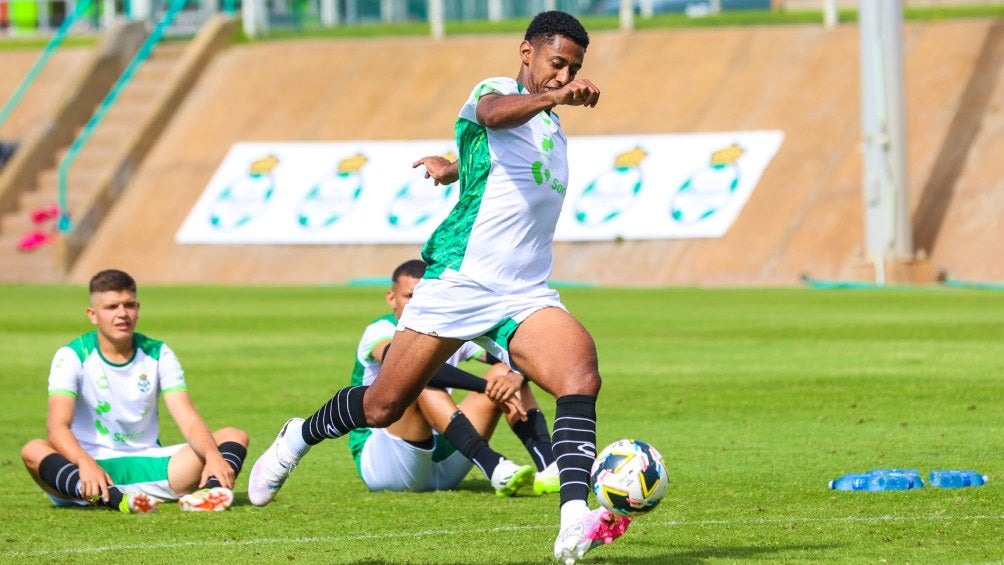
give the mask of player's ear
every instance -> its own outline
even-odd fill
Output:
[[[533,54],[534,48],[531,42],[525,39],[520,46],[520,55],[523,66],[528,66]]]
[[[86,314],[93,325],[97,325],[97,321],[96,312],[94,308],[89,305],[86,310]]]

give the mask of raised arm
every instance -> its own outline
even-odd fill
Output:
[[[525,93],[504,95],[493,92],[485,93],[479,98],[476,111],[478,122],[491,129],[506,129],[516,127],[525,123],[542,110],[549,110],[559,105],[594,107],[599,101],[600,91],[589,79],[576,79],[558,88],[538,93]]]

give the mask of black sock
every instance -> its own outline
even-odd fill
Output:
[[[566,395],[557,399],[553,435],[553,450],[559,470],[560,484],[560,504],[573,500],[587,500],[590,483],[589,473],[595,459],[596,425],[596,397],[585,395]]]
[[[527,421],[516,421],[512,426],[512,430],[522,442],[533,459],[538,471],[542,471],[554,461],[551,437],[549,433],[545,416],[539,409],[532,409],[527,411]]]
[[[359,429],[367,427],[363,405],[363,399],[367,386],[343,387],[323,406],[305,420],[302,426],[302,435],[304,442],[308,445],[315,445],[326,439],[332,439],[343,436],[353,429]]]
[[[59,453],[52,453],[44,458],[39,464],[39,476],[45,483],[67,498],[78,500],[84,499],[79,490],[79,468]],[[118,510],[123,494],[117,487],[109,485],[109,498],[107,502],[101,499],[100,504]]]
[[[233,470],[236,477],[242,469],[242,465],[247,453],[245,446],[232,441],[222,443],[218,447],[220,453]],[[213,488],[221,486],[220,482],[215,476],[211,476],[207,481],[203,488]]]
[[[486,441],[477,431],[466,416],[462,412],[458,411],[452,415],[449,423],[442,435],[456,447],[458,451],[477,465],[489,480],[498,464],[504,457],[492,450]]]

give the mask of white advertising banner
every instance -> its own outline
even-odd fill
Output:
[[[458,200],[458,185],[436,186],[410,165],[421,156],[437,154],[456,159],[456,148],[452,140],[409,141],[295,142],[246,142],[233,145],[175,237],[182,244],[341,244],[422,243]],[[782,131],[747,131],[698,134],[569,137],[570,180],[555,238],[563,241],[719,237],[727,232],[783,141]]]

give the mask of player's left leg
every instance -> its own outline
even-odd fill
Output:
[[[433,374],[462,344],[461,340],[442,338],[405,329],[397,332],[381,366],[380,372],[370,386],[345,386],[307,419],[292,418],[286,422],[276,439],[255,462],[250,473],[248,491],[249,500],[256,506],[264,506],[274,498],[302,457],[315,445],[326,439],[338,438],[356,429],[386,427],[398,420],[416,399]]]
[[[553,449],[559,470],[560,484],[561,524],[559,534],[555,542],[555,557],[567,563],[573,563],[595,546],[613,541],[625,531],[630,519],[616,516],[601,508],[590,511],[586,502],[589,491],[589,473],[596,454],[596,398],[601,386],[595,345],[591,336],[582,324],[562,308],[550,307],[535,312],[523,320],[510,339],[508,352],[513,366],[557,398],[553,435]]]
[[[534,492],[538,494],[553,493],[559,492],[560,485],[557,464],[554,457],[552,439],[546,417],[541,410],[531,389],[529,382],[525,382],[520,390],[520,396],[526,411],[526,420],[519,419],[517,414],[511,412],[505,415],[506,420],[516,437],[520,439],[536,465],[537,471],[534,481]]]
[[[184,511],[223,511],[230,507],[234,498],[232,489],[222,486],[217,477],[210,476],[203,485],[201,482],[205,461],[187,444],[171,457],[168,466],[168,479],[170,487],[180,495],[178,502]],[[248,436],[243,430],[227,427],[213,432],[213,438],[223,458],[233,470],[235,478],[240,472],[247,454]]]

